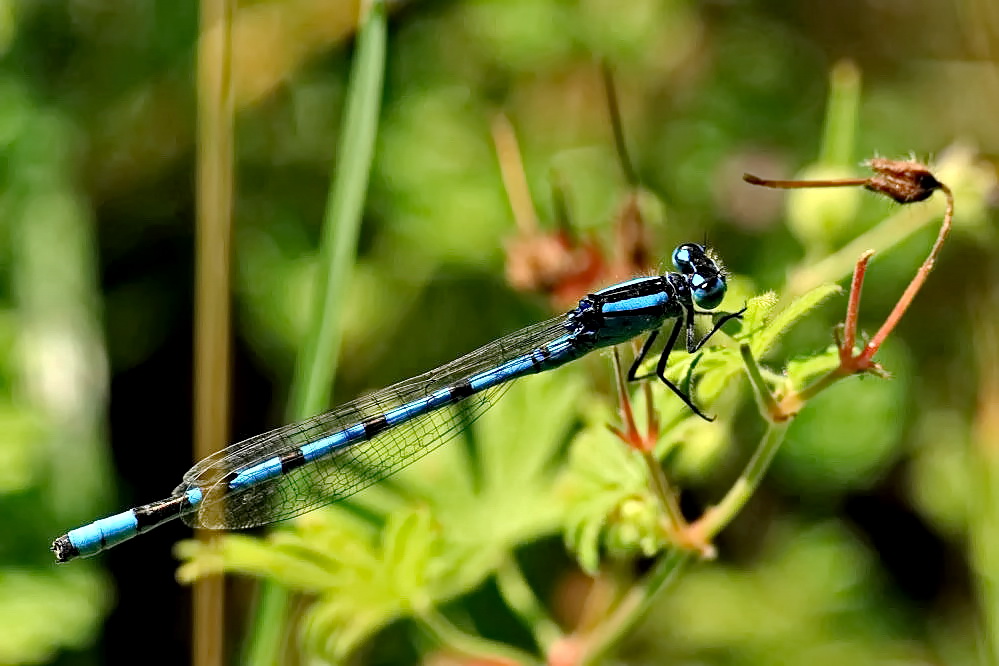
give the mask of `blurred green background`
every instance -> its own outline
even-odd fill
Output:
[[[627,184],[617,162],[597,60],[614,66],[626,135],[641,183],[656,197],[652,226],[658,261],[680,242],[708,239],[751,293],[783,288],[789,271],[846,243],[898,207],[869,196],[832,200],[833,211],[787,210],[787,197],[741,183],[743,171],[784,178],[821,158],[850,174],[866,156],[909,156],[959,165],[941,177],[959,192],[957,228],[929,282],[880,358],[895,379],[850,379],[815,401],[797,420],[762,489],[719,542],[720,558],[687,574],[621,648],[630,663],[726,664],[989,663],[997,622],[999,459],[999,265],[991,159],[999,149],[999,6],[989,0],[704,1],[682,0],[415,0],[390,4],[386,79],[375,156],[349,298],[343,303],[344,337],[334,396],[338,402],[415,374],[552,313],[546,298],[513,290],[506,281],[504,246],[516,233],[490,133],[496,114],[506,113],[518,135],[533,199],[543,220],[551,220],[553,172],[566,184],[575,230],[608,242]],[[186,663],[190,650],[190,590],[175,583],[171,546],[187,532],[167,526],[94,560],[55,567],[47,545],[71,526],[166,495],[191,463],[198,3],[193,0],[0,0],[0,663],[135,663],[137,644],[151,650],[150,663]],[[350,64],[357,6],[336,0],[241,0],[232,20],[236,155],[234,215],[233,441],[281,424],[294,362],[309,315],[317,245]],[[862,327],[877,327],[922,259],[936,231],[933,223],[875,259],[864,294]],[[862,83],[854,136],[833,155],[821,155],[831,69],[843,59],[855,64]],[[545,601],[567,623],[583,580],[556,537],[531,546],[529,568],[555,581]],[[758,435],[758,425],[743,418],[709,476],[692,484],[692,503],[702,506],[723,491]],[[843,310],[842,298],[801,325],[781,350],[781,360],[824,349]],[[250,591],[236,583],[229,601],[232,640],[242,640]]]

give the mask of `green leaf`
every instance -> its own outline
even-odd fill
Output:
[[[434,515],[441,525],[446,557],[452,564],[453,585],[467,590],[493,572],[515,546],[557,532],[563,520],[564,504],[553,488],[560,466],[558,462],[573,427],[577,423],[584,385],[578,368],[569,367],[517,381],[496,405],[480,418],[462,437],[465,443],[453,442],[416,469],[406,470],[402,478],[414,492],[432,506]]]
[[[749,299],[746,304],[746,311],[741,319],[742,327],[742,334],[752,335],[757,331],[763,328],[777,304],[779,299],[774,291],[768,291],[763,294]]]
[[[329,559],[325,562],[317,562],[307,548],[302,548],[302,539],[292,532],[278,533],[268,540],[237,534],[228,535],[214,542],[205,542],[190,540],[179,542],[175,547],[175,555],[183,561],[177,572],[177,579],[183,583],[191,583],[206,576],[222,573],[235,573],[273,580],[288,588],[306,592],[316,592],[336,583],[336,562]]]
[[[833,295],[840,293],[842,289],[837,285],[827,284],[815,288],[797,298],[774,318],[757,334],[752,336],[751,345],[753,355],[757,358],[762,358],[791,327],[812,310]]]
[[[426,509],[404,509],[388,516],[385,527],[380,533],[347,511],[335,507],[310,513],[287,530],[275,533],[266,539],[229,534],[213,543],[189,541],[178,544],[177,553],[184,561],[177,575],[184,583],[217,572],[239,573],[268,579],[284,586],[317,597],[303,619],[304,640],[318,655],[340,661],[372,634],[396,619],[417,614],[428,605],[451,598],[456,591],[442,579],[440,528]]]
[[[834,345],[812,356],[792,360],[787,364],[786,375],[790,385],[795,390],[799,390],[808,384],[814,379],[831,371],[840,365],[839,349]]]
[[[565,522],[565,539],[570,550],[574,552],[582,568],[592,574],[599,568],[601,544],[617,555],[649,554],[650,544],[660,545],[662,538],[658,525],[661,517],[658,502],[650,490],[645,465],[640,455],[611,434],[605,427],[593,426],[581,433],[572,443],[568,468],[562,478],[561,487],[568,503]]]
[[[386,571],[392,572],[394,588],[400,592],[401,599],[411,601],[419,598],[420,593],[430,585],[429,572],[437,552],[440,533],[430,515],[429,511],[415,511],[392,514],[382,534],[384,563]]]

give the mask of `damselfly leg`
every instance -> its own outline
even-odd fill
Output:
[[[726,323],[732,319],[741,318],[746,309],[745,307],[738,311],[724,315],[716,322],[712,329],[699,340],[695,342],[694,315],[713,314],[705,312],[687,311],[685,316],[676,320],[661,354],[655,371],[641,376],[637,375],[638,370],[650,351],[659,334],[659,330],[652,330],[628,371],[627,378],[629,382],[643,380],[656,376],[676,395],[680,398],[689,409],[704,420],[711,422],[715,419],[706,415],[695,405],[689,393],[672,383],[665,375],[668,364],[668,358],[678,339],[681,328],[684,324],[687,331],[687,341],[686,346],[688,353],[695,353]]]

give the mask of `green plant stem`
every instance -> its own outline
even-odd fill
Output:
[[[860,102],[860,72],[856,65],[850,61],[841,61],[832,68],[830,75],[830,92],[825,115],[826,119],[820,153],[819,162],[826,166],[840,166],[849,165],[854,161],[853,154]]]
[[[538,646],[547,654],[553,645],[563,637],[562,631],[549,615],[525,579],[521,570],[511,555],[505,559],[496,572],[497,585],[504,600],[509,607],[532,633]]]
[[[513,664],[526,664],[540,666],[543,662],[536,657],[503,643],[489,640],[463,631],[454,625],[442,615],[431,609],[417,615],[417,619],[422,627],[440,644],[466,656],[484,658],[492,663],[498,660],[508,661]]]
[[[338,152],[331,171],[331,186],[321,233],[316,295],[313,318],[297,361],[288,412],[289,421],[301,420],[327,407],[330,401],[341,337],[340,321],[350,273],[355,261],[357,239],[372,160],[378,123],[386,56],[387,22],[383,1],[375,0],[370,3],[362,2],[356,50],[352,64]],[[245,663],[262,666],[280,663],[281,638],[289,604],[288,593],[272,583],[262,583],[261,601],[256,610],[251,642],[247,647]]]
[[[675,581],[695,557],[690,551],[674,548],[661,557],[652,570],[641,582],[629,591],[614,609],[606,621],[602,623],[586,638],[579,666],[587,666],[600,662],[606,654],[637,626],[643,618],[660,592]]]
[[[784,299],[794,298],[822,284],[838,281],[850,273],[854,267],[857,257],[870,248],[881,248],[888,249],[901,243],[904,239],[920,230],[938,217],[938,203],[918,206],[910,206],[886,218],[880,223],[836,252],[814,263],[800,267],[790,275]]]
[[[734,519],[755,492],[772,461],[784,440],[790,421],[770,423],[764,435],[743,472],[720,502],[707,513],[698,524],[699,529],[706,539],[711,540]]]
[[[784,439],[792,414],[788,414],[774,399],[760,372],[760,368],[752,354],[748,344],[741,344],[740,351],[749,379],[760,405],[761,413],[768,422],[767,429],[743,472],[719,503],[708,511],[694,527],[698,532],[699,538],[709,542],[726,526],[732,521],[756,490]]]
[[[753,356],[750,344],[742,344],[739,349],[762,416],[769,422],[784,422],[794,417],[809,400],[838,381],[851,374],[842,364],[800,391],[789,391],[778,403],[769,388],[763,376],[763,371]]]
[[[761,402],[761,412],[767,413],[769,427],[743,472],[717,506],[713,507],[701,520],[689,527],[696,532],[695,541],[708,543],[737,516],[756,490],[784,439],[790,420],[776,421],[770,420],[770,414],[779,413],[779,408],[764,381],[758,365],[753,358],[748,345],[743,344],[740,349],[746,364],[747,373]],[[615,608],[606,622],[602,623],[587,639],[581,664],[594,664],[638,624],[660,592],[680,575],[693,559],[694,553],[688,550],[675,548],[662,557],[650,574],[627,594]]]
[[[253,630],[244,650],[244,656],[240,663],[251,664],[276,664],[285,662],[281,655],[285,639],[286,625],[285,620],[288,616],[291,606],[291,600],[287,590],[273,583],[261,582],[256,589],[258,594],[254,607]]]
[[[636,626],[645,615],[655,598],[664,588],[675,580],[694,558],[692,552],[674,548],[666,554],[642,583],[631,591],[614,610],[609,619],[588,638],[584,658],[580,664],[594,664]],[[718,505],[707,514],[697,526],[701,534],[708,540],[714,537],[735,518],[758,487],[786,434],[788,422],[771,423],[743,473]]]
[[[652,451],[642,449],[641,454],[648,471],[654,493],[657,497],[670,525],[670,537],[674,538],[685,529],[686,523],[679,506],[676,496],[671,487],[661,464]]]
[[[795,394],[793,397],[794,402],[800,406],[813,398],[817,395],[848,375],[844,372],[842,366],[837,368],[824,375]]]
[[[665,555],[643,582],[626,596],[614,611],[611,617],[590,639],[591,646],[583,664],[593,663],[637,624],[647,611],[655,597],[663,588],[676,579],[693,558],[693,553],[675,548]],[[710,540],[733,520],[755,491],[784,439],[788,422],[771,424],[742,474],[719,504],[706,515],[700,526],[702,534]]]
[[[749,344],[743,342],[740,346],[740,352],[753,390],[759,404],[761,413],[767,421],[771,421],[781,411],[762,375],[761,370],[753,355]]]

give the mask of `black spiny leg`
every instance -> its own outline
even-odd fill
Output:
[[[658,329],[652,331],[644,343],[640,352],[636,357],[629,370],[627,376],[627,381],[631,382],[644,379],[652,375],[652,373],[639,377],[636,376],[638,370],[658,336]]]
[[[658,335],[658,329],[652,332],[649,337],[643,345],[642,350],[636,358],[630,369],[627,377],[628,381],[640,381],[655,376],[655,372],[651,372],[641,376],[636,376],[639,367],[646,357]],[[666,349],[671,350],[675,344],[680,330],[681,320],[678,318],[666,344]]]
[[[668,363],[668,357],[678,336],[680,322],[678,321],[668,343],[664,349],[657,364],[656,374],[663,383],[681,399],[688,408],[698,416],[709,422],[713,421],[715,417],[710,417],[704,414],[693,402],[689,395],[671,382],[665,375]],[[689,332],[692,328],[693,317],[689,316],[690,322],[688,325],[688,340],[692,339]]]
[[[721,317],[711,330],[696,343],[691,346],[693,342],[693,317],[690,317],[691,322],[688,327],[687,350],[690,354],[699,350],[724,324],[733,319],[741,318],[747,308],[745,307],[736,312],[727,314]],[[710,313],[705,313],[695,312],[695,314],[712,314]]]
[[[677,395],[692,412],[709,422],[714,420],[713,417],[709,417],[699,410],[688,395],[668,379],[665,375],[669,356],[677,341],[683,322],[678,318],[673,328],[661,354],[654,374],[673,392]],[[651,377],[653,372],[640,377],[636,376],[637,369],[646,356],[657,336],[658,331],[654,331],[645,342],[641,351],[628,373],[628,381],[636,381]]]

